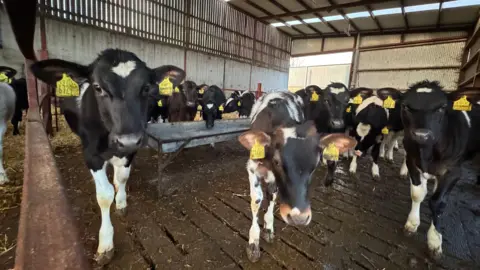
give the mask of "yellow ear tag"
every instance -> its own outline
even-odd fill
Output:
[[[338,161],[339,157],[339,150],[334,143],[331,143],[324,149],[323,154],[323,158],[330,161]]]
[[[4,73],[0,73],[0,82],[7,83],[7,84],[11,84],[11,79]]]
[[[357,95],[353,100],[353,104],[361,104],[363,101],[363,97],[362,99],[361,95]]]
[[[202,87],[199,91],[199,94],[204,94],[204,90],[205,91]]]
[[[201,111],[202,110],[202,106],[200,105],[197,106],[197,111]]]
[[[159,93],[160,95],[171,96],[173,91],[173,85],[169,78],[170,77],[165,77],[163,81],[159,83]]]
[[[382,134],[387,135],[389,133],[389,129],[386,127],[385,126],[382,130]]]
[[[160,99],[157,103],[158,107],[163,107],[162,99],[161,101]]]
[[[351,106],[348,106],[346,110],[347,113],[350,113],[351,111]]]
[[[180,91],[178,87],[175,87],[174,91],[175,93],[179,93]]]
[[[463,111],[471,111],[471,107],[472,107],[470,102],[468,101],[466,96],[465,95],[453,103],[453,108],[454,110]]]
[[[265,158],[265,147],[258,142],[258,140],[255,140],[255,142],[250,151],[250,159],[261,159]]]
[[[237,103],[237,106],[241,106],[241,102],[239,100]]]
[[[224,110],[224,109],[223,105],[220,105],[219,107],[219,111],[223,112]]]
[[[313,92],[311,97],[310,101],[317,102],[319,99],[319,95],[315,92]]]
[[[385,99],[383,103],[383,107],[387,109],[394,109],[395,107],[395,100],[393,100],[391,96],[388,96],[387,99]]]
[[[70,77],[65,73],[63,73],[62,78],[61,80],[57,81],[56,86],[56,96],[59,97],[78,97],[80,94],[80,89],[78,84]]]

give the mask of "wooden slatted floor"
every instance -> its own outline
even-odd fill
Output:
[[[454,190],[443,219],[445,257],[437,264],[427,257],[426,232],[430,223],[428,203],[424,202],[421,209],[421,225],[417,234],[410,238],[403,235],[402,229],[410,209],[409,182],[397,177],[402,154],[395,152],[396,164],[380,163],[382,180],[377,182],[371,179],[369,158],[359,161],[357,181],[352,179],[347,174],[348,163],[342,163],[337,172],[337,177],[332,187],[324,188],[321,184],[325,172],[324,168],[319,168],[315,174],[311,193],[313,217],[312,223],[308,227],[298,228],[284,225],[277,213],[275,221],[276,239],[271,245],[261,240],[262,258],[258,263],[248,262],[245,252],[251,220],[249,201],[248,180],[245,165],[248,155],[236,142],[217,144],[215,149],[203,147],[186,150],[168,170],[171,180],[178,189],[170,198],[158,199],[156,195],[156,152],[148,149],[141,151],[136,159],[131,179],[128,184],[128,215],[124,218],[113,216],[115,231],[116,255],[108,269],[321,269],[480,269],[480,263],[480,221],[480,188],[474,185],[475,177],[465,168],[466,176]],[[100,216],[95,197],[94,186],[81,158],[80,150],[75,146],[57,149],[56,153],[84,240],[87,255],[92,257],[96,247]]]

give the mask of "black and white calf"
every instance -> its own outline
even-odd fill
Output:
[[[270,243],[274,237],[274,208],[277,198],[280,204],[280,215],[287,224],[294,225],[308,225],[311,220],[312,216],[308,195],[311,177],[322,156],[322,150],[328,145],[333,144],[341,153],[355,146],[355,140],[343,134],[333,134],[320,138],[312,121],[305,122],[303,111],[303,103],[300,97],[288,92],[274,92],[261,97],[253,107],[251,115],[251,130],[244,133],[239,137],[240,143],[247,149],[252,151],[250,158],[247,163],[247,171],[249,176],[252,218],[252,223],[249,233],[249,242],[246,250],[248,257],[251,261],[257,261],[260,257],[260,228],[258,224],[258,213],[263,198],[262,183],[266,185],[267,197],[269,205],[264,217],[265,239]],[[261,154],[256,156],[251,156],[259,153],[259,147]]]
[[[248,118],[251,112],[253,105],[255,102],[255,94],[249,91],[244,91],[241,93],[238,91],[234,91],[231,95],[227,100],[225,106],[225,108],[224,112],[227,113],[238,111],[240,119],[241,118]]]
[[[388,104],[387,107],[390,105],[394,105],[393,108],[387,108],[389,112],[389,117],[387,126],[389,132],[384,138],[380,147],[380,158],[384,158],[386,153],[386,160],[393,164],[393,153],[395,146],[398,150],[398,140],[403,137],[403,124],[401,120],[401,111],[402,93],[398,90],[394,88],[381,88],[376,91],[378,97],[384,101],[384,104]],[[406,166],[402,166],[401,176],[406,175]],[[394,104],[390,102],[393,100]]]
[[[205,120],[207,129],[210,129],[214,127],[214,121],[217,119],[222,119],[222,116],[226,100],[224,93],[218,86],[214,85],[209,87],[204,93],[202,100],[204,105],[203,106],[203,119]]]
[[[319,100],[323,93],[321,88],[316,85],[309,85],[303,89],[296,91],[295,94],[301,97],[304,103],[304,114],[306,119],[309,120],[314,120],[313,112],[317,110],[316,107],[319,106]],[[315,98],[311,99],[313,94]]]
[[[368,150],[372,148],[371,154],[373,159],[371,171],[374,179],[379,179],[380,177],[378,163],[380,145],[384,137],[382,131],[388,124],[389,113],[387,109],[383,108],[383,102],[378,96],[372,96],[362,101],[355,111],[355,126],[353,133],[358,143],[355,149],[355,153],[352,158],[349,168],[349,171],[352,176],[356,176],[357,164],[357,158],[366,155]]]
[[[3,166],[3,138],[7,129],[7,123],[13,116],[15,112],[16,100],[16,96],[14,91],[10,85],[6,83],[0,82],[0,186],[8,182],[7,176]]]
[[[415,233],[420,223],[420,205],[427,194],[427,181],[431,179],[435,180],[434,192],[429,201],[429,206],[432,213],[432,222],[427,234],[428,246],[433,258],[439,258],[442,253],[442,235],[439,229],[441,215],[446,207],[448,195],[456,183],[462,177],[461,162],[473,158],[480,150],[480,106],[476,104],[480,98],[479,93],[475,90],[461,90],[446,94],[437,81],[422,81],[411,86],[404,95],[402,104],[401,115],[404,126],[404,145],[407,155],[406,160],[411,182],[411,192],[412,206],[406,223],[404,227],[405,231],[410,234]],[[459,103],[455,101],[467,97]]]
[[[95,181],[97,202],[100,208],[102,220],[99,232],[99,243],[95,260],[100,264],[107,264],[113,256],[114,250],[113,235],[114,231],[110,218],[110,206],[115,198],[117,213],[125,214],[127,203],[125,186],[130,174],[132,161],[137,151],[141,147],[147,122],[147,103],[150,93],[159,91],[158,84],[168,75],[175,88],[184,79],[185,73],[179,68],[172,66],[163,66],[155,69],[151,69],[133,53],[116,49],[107,49],[100,53],[98,57],[88,66],[56,59],[47,60],[34,63],[30,68],[36,77],[53,86],[66,74],[81,86],[80,97],[63,98],[60,105],[64,112],[65,117],[70,127],[81,139],[85,161]],[[106,168],[108,164],[114,165],[114,188],[108,180]]]
[[[16,98],[15,111],[13,117],[11,118],[11,122],[13,126],[13,135],[20,135],[18,124],[22,121],[23,111],[29,109],[28,98],[27,87],[25,78],[15,79],[14,77],[17,72],[15,69],[8,67],[0,66],[0,74],[4,75],[3,79],[6,79],[15,92]]]

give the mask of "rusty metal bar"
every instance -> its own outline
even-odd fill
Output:
[[[30,62],[25,62],[25,69],[29,100],[29,108],[27,116],[26,127],[24,175],[20,221],[17,243],[15,265],[15,269],[89,269],[88,265],[71,210],[61,182],[61,177],[56,165],[46,132],[43,126],[36,97],[35,79],[29,70]]]

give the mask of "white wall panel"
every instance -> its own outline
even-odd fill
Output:
[[[226,60],[225,71],[225,88],[232,89],[249,90],[250,70],[251,69],[249,64],[239,62],[230,60]]]
[[[257,89],[257,83],[262,83],[262,90],[266,92],[279,91],[287,91],[288,87],[288,73],[254,66],[252,72],[252,76],[251,89]]]
[[[191,51],[187,51],[187,80],[191,80],[199,84],[218,85],[221,89],[223,86],[224,64],[224,60],[223,58],[207,55],[200,53]]]

